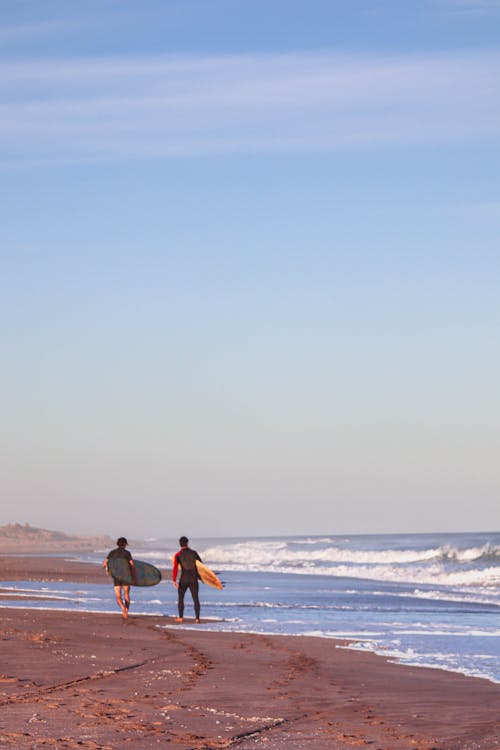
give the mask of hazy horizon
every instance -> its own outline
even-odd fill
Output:
[[[223,540],[238,539],[244,539],[248,540],[259,539],[293,538],[302,539],[312,538],[316,539],[338,537],[352,538],[372,536],[376,537],[429,536],[486,535],[498,535],[500,530],[468,529],[469,530],[429,531],[358,532],[352,531],[315,533],[307,531],[295,534],[206,534],[190,534],[190,541],[209,539],[219,539]],[[109,537],[113,539],[126,531],[127,524],[122,524],[120,528],[110,531],[97,530],[81,533],[76,529],[51,528],[39,527],[27,522],[7,521],[0,529],[10,526],[17,526],[23,529],[27,527],[34,532],[39,531],[85,538],[100,537]],[[178,537],[184,534],[182,530],[176,534],[154,535],[150,534],[140,535],[129,535],[129,543],[162,541],[166,540],[177,541]]]

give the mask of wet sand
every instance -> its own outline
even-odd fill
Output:
[[[383,657],[338,648],[343,642],[310,637],[250,635],[203,632],[187,619],[182,627],[168,618],[130,615],[127,622],[117,615],[41,611],[1,608],[0,613],[0,748],[88,748],[106,750],[128,747],[139,750],[165,746],[174,750],[218,750],[224,748],[287,750],[332,750],[367,746],[379,750],[499,750],[500,685],[438,670],[414,668],[388,663]],[[0,557],[0,580],[69,580],[107,583],[98,567],[81,563],[65,563],[61,558]]]

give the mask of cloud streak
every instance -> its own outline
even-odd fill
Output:
[[[375,57],[304,53],[273,55],[150,57],[76,60],[14,64],[0,72],[0,158],[4,165],[36,161],[97,160],[233,152],[321,149],[471,140],[499,136],[500,102],[497,83],[500,55],[494,53],[426,56]]]

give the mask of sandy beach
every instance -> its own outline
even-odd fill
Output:
[[[133,616],[124,622],[119,615],[42,611],[3,608],[1,613],[0,714],[0,746],[7,748],[87,748],[109,750],[126,746],[139,750],[167,745],[174,750],[266,747],[275,750],[327,750],[368,746],[378,750],[499,750],[500,685],[439,670],[413,668],[390,663],[380,656],[342,649],[343,642],[311,637],[251,635],[197,631],[188,618],[183,627],[166,617]],[[101,571],[96,566],[53,558],[0,556],[0,580],[60,580],[103,582]]]

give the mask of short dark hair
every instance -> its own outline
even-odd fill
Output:
[[[127,546],[128,544],[128,542],[126,538],[124,537],[119,537],[116,542],[118,546]]]
[[[181,536],[179,540],[179,543],[181,547],[187,546],[189,541],[187,537],[185,536]]]

